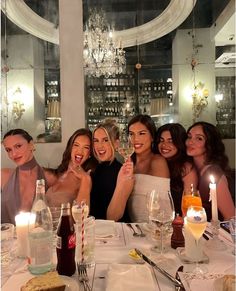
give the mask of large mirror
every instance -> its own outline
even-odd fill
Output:
[[[1,101],[1,128],[2,134],[13,128],[23,128],[31,134],[36,142],[61,142],[61,116],[60,103],[61,105],[60,84],[59,49],[58,29],[59,25],[58,10],[58,0],[44,0],[40,1],[34,0],[6,0],[1,5],[1,42],[2,46],[1,53],[1,74],[2,78]]]

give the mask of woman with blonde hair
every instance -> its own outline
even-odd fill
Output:
[[[114,120],[109,119],[97,125],[93,133],[93,148],[94,154],[99,163],[92,175],[92,188],[90,196],[90,214],[94,216],[97,219],[111,219],[117,221],[129,221],[129,219],[126,208],[126,203],[132,190],[134,181],[132,177],[133,173],[133,163],[129,161],[125,162],[123,166],[115,157],[115,153],[119,145],[119,129]]]

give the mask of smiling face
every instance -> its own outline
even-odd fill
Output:
[[[89,158],[91,149],[91,143],[89,137],[85,135],[80,135],[76,137],[73,143],[71,153],[71,159],[73,166],[80,166]]]
[[[19,134],[15,135],[6,136],[4,140],[3,139],[3,144],[9,158],[19,166],[24,164],[29,161],[33,158],[33,152],[34,146],[32,141],[29,142]]]
[[[203,131],[202,126],[198,125],[193,127],[192,127],[190,131],[188,132],[188,136],[186,141],[187,153],[190,156],[194,157],[204,156],[206,153],[205,142],[206,144],[206,137]]]
[[[99,128],[95,130],[93,137],[93,145],[95,154],[98,160],[102,162],[107,161],[112,161],[114,157],[114,151],[112,143],[109,138],[106,132],[103,128]],[[116,143],[114,144],[118,144],[118,140],[114,142]]]
[[[160,140],[160,141],[158,145],[158,149],[160,153],[163,157],[167,159],[171,159],[173,157],[177,154],[178,150],[174,143],[173,142],[170,132],[171,131],[164,131],[161,133]]]
[[[131,142],[134,148],[135,153],[138,154],[151,151],[151,146],[153,139],[150,132],[149,131],[145,125],[140,122],[137,122],[129,126],[129,134]]]

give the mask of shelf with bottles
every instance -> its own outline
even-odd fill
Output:
[[[60,90],[59,81],[57,80],[46,80],[45,88],[46,94],[46,99],[53,98],[59,98],[60,96]]]
[[[235,77],[233,76],[225,76],[223,77],[216,77],[216,125],[218,128],[221,134],[222,138],[235,138]]]

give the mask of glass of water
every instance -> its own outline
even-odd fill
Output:
[[[229,222],[229,226],[230,232],[234,246],[232,254],[233,253],[235,256],[236,254],[235,248],[236,234],[236,216],[232,216],[234,217],[230,218]]]
[[[6,269],[10,267],[10,264],[13,258],[12,256],[13,252],[12,252],[14,240],[14,230],[15,228],[13,224],[8,223],[4,223],[2,224],[1,225],[1,269]]]

